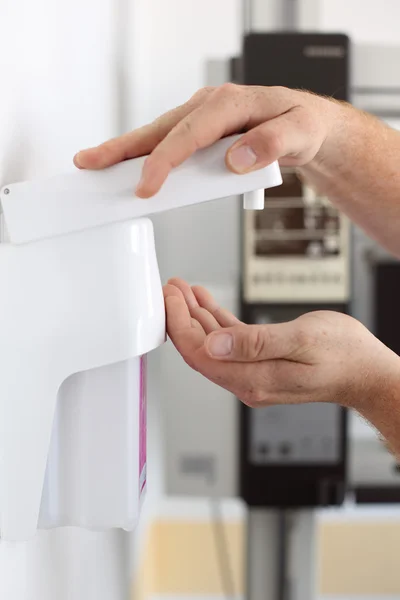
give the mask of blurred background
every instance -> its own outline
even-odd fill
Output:
[[[169,344],[150,355],[148,423],[148,492],[140,523],[134,534],[115,532],[100,534],[70,529],[40,533],[33,542],[21,545],[0,556],[12,576],[13,587],[4,591],[6,600],[139,600],[182,599],[347,600],[400,598],[398,551],[400,544],[400,470],[373,430],[357,416],[334,406],[275,407],[253,412],[239,405],[237,400],[189,370]],[[400,2],[396,0],[81,0],[1,0],[0,70],[2,77],[0,100],[0,184],[69,170],[74,152],[149,122],[163,112],[187,100],[200,87],[228,82],[299,87],[349,101],[400,128]],[[156,216],[154,222],[159,263],[163,281],[174,274],[209,288],[220,302],[250,324],[284,321],[319,307],[352,313],[396,352],[400,352],[398,320],[400,266],[339,215],[326,199],[315,196],[287,169],[283,186],[266,194],[266,210],[260,215],[241,213],[239,197]],[[29,584],[18,590],[21,579]]]

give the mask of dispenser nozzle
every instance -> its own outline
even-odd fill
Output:
[[[253,190],[255,191],[246,192],[244,195],[243,204],[243,208],[246,210],[264,210],[264,199],[265,189]]]

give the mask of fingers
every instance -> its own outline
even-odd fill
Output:
[[[230,327],[240,323],[240,320],[234,316],[231,312],[219,306],[211,294],[204,288],[200,286],[193,286],[192,290],[197,300],[198,304],[212,314],[221,327]]]
[[[243,114],[240,119],[240,113],[228,112],[229,118],[228,122],[221,119],[222,103],[210,102],[211,106],[207,103],[194,110],[175,125],[147,158],[143,167],[142,178],[136,192],[140,197],[147,198],[157,193],[167,178],[172,169],[181,164],[199,149],[204,148],[228,134],[237,131],[249,117]]]
[[[197,299],[191,287],[188,283],[183,280],[179,278],[171,278],[168,282],[168,286],[172,286],[178,289],[186,301],[189,308],[189,310],[199,306]]]
[[[204,342],[206,335],[202,327],[197,325],[191,317],[188,306],[181,292],[174,286],[166,285],[164,288],[164,294],[167,324],[167,330],[170,337],[175,346],[189,365],[194,366],[193,361],[197,351],[204,346]]]
[[[157,142],[157,131],[151,130],[151,126],[145,126],[135,131],[127,134],[120,137],[109,140],[96,147],[82,150],[76,154],[73,160],[75,166],[81,169],[100,170],[128,159],[136,157],[151,151],[153,142],[155,146]]]
[[[169,336],[178,351],[189,366],[199,372],[212,381],[224,387],[233,393],[237,393],[241,390],[241,386],[247,375],[245,370],[255,365],[245,364],[241,365],[242,371],[238,370],[237,363],[215,361],[205,352],[204,345],[206,335],[202,326],[190,316],[189,308],[182,291],[174,285],[167,284],[164,288],[164,292],[167,320],[167,328]],[[173,280],[181,284],[186,283],[179,280]]]
[[[299,164],[307,154],[310,141],[309,130],[310,120],[301,103],[306,96],[304,93],[277,87],[242,86],[226,84],[218,88],[206,88],[198,92],[185,104],[167,113],[152,123],[131,133],[107,142],[98,147],[82,151],[76,155],[74,162],[79,168],[101,169],[127,159],[148,154],[143,167],[142,177],[136,191],[137,195],[144,198],[150,197],[158,192],[171,170],[181,164],[197,150],[210,145],[222,137],[238,131],[248,130],[247,134],[227,153],[226,164],[234,172],[241,173],[260,168],[283,156],[292,157],[287,164]],[[311,154],[316,153],[318,144],[316,139]]]
[[[102,169],[113,165],[128,159],[149,154],[166,136],[174,127],[192,111],[203,102],[206,97],[213,91],[213,88],[204,88],[196,93],[188,102],[166,113],[157,119],[152,123],[142,127],[132,132],[106,142],[96,147],[83,150],[77,153],[74,158],[74,163],[78,168],[85,169]]]
[[[191,320],[193,329],[194,328],[196,328],[198,329],[204,333],[205,333],[203,328],[199,322],[196,319],[192,318]]]
[[[184,281],[177,278],[169,280],[169,284],[177,287],[182,293],[188,305],[192,317],[198,320],[207,334],[220,328],[232,326],[241,322],[231,313],[219,307],[210,293],[204,288],[200,286],[191,287]]]
[[[198,322],[206,334],[208,334],[215,330],[220,329],[220,325],[213,315],[204,308],[200,306],[192,289],[185,281],[176,278],[170,280],[169,284],[176,287],[182,294],[185,300],[192,318]]]
[[[286,166],[299,166],[313,159],[323,141],[323,129],[316,131],[302,107],[294,107],[287,112],[252,129],[243,135],[239,141],[228,150],[226,158],[227,167],[238,173],[245,173],[262,168],[277,160],[284,158]]]
[[[322,342],[315,327],[307,326],[308,321],[299,319],[286,323],[267,325],[244,325],[235,316],[219,307],[209,292],[200,286],[191,287],[183,280],[174,277],[164,289],[166,301],[168,333],[175,343],[181,332],[196,329],[202,336],[196,338],[197,345],[189,347],[198,351],[204,343],[204,354],[209,358],[223,360],[230,362],[258,362],[282,359],[305,364],[313,364],[316,355],[314,350],[324,341],[326,334],[322,335]],[[191,344],[195,338],[190,338]]]
[[[240,324],[209,335],[205,341],[205,349],[209,356],[218,359],[241,362],[255,362],[278,359],[295,360],[300,357],[302,352],[305,352],[308,341],[306,333],[299,329],[296,320],[288,323],[269,325],[248,325]]]
[[[206,320],[202,322],[192,317],[193,311],[198,311],[201,320],[204,311],[213,319],[213,315],[203,306],[206,306],[215,312],[219,310],[211,295],[201,287],[192,288],[183,280],[173,279],[174,285],[169,284],[164,287],[168,333],[175,346],[188,365],[212,381],[228,390],[248,405],[254,407],[275,403],[302,402],[311,400],[307,383],[310,379],[309,366],[291,361],[290,350],[298,351],[300,342],[304,342],[295,331],[291,331],[288,324],[276,326],[259,327],[240,324],[223,330],[218,323],[218,329],[206,335],[208,328],[213,329]],[[221,357],[221,353],[210,352],[216,339],[221,338],[227,334],[234,342],[231,347],[230,356],[224,355],[228,360],[214,360]],[[257,330],[262,333],[262,344],[259,336],[254,334]],[[287,360],[268,360],[283,357]],[[221,340],[216,347],[221,349]]]
[[[274,118],[294,105],[292,91],[278,88],[265,88],[227,84],[217,89],[208,96],[203,103],[189,113],[172,128],[166,136],[155,148],[144,164],[142,179],[136,193],[142,197],[150,197],[158,192],[171,170],[181,164],[197,150],[208,146],[226,135],[252,127],[266,120]]]

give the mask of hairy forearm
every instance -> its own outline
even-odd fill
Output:
[[[299,172],[308,183],[331,199],[339,209],[394,255],[400,257],[400,134],[372,116],[347,105],[329,101],[329,111],[327,106],[327,116],[331,110],[332,124],[331,131],[316,158]],[[400,358],[382,344],[373,359],[371,368],[364,373],[364,384],[354,408],[380,432],[391,451],[400,459]]]
[[[364,418],[370,422],[382,436],[387,446],[400,462],[400,358],[382,345],[382,351],[378,351],[377,355],[373,357],[375,368],[368,373],[364,373],[364,385],[357,395],[353,408]]]
[[[395,255],[400,257],[400,133],[392,129],[377,119],[348,105],[324,100],[327,104],[327,113],[331,112],[332,124],[331,131],[316,158],[305,167],[300,169],[301,176],[311,185],[330,198],[336,206],[384,247]]]
[[[390,390],[385,394],[378,392],[375,397],[375,402],[360,412],[361,416],[370,422],[380,434],[390,452],[394,455],[400,463],[400,381],[399,386]]]

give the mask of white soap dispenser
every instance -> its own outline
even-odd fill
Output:
[[[146,486],[146,355],[165,341],[165,317],[163,296],[155,249],[152,223],[146,216],[162,211],[238,194],[245,194],[245,208],[263,209],[264,189],[279,185],[283,182],[277,163],[243,176],[227,171],[224,160],[227,149],[238,137],[232,135],[197,153],[173,171],[160,191],[150,200],[138,199],[133,193],[141,174],[144,158],[130,160],[103,171],[78,171],[48,179],[14,184],[3,187],[0,196],[0,211],[4,243],[0,244],[0,503],[0,539],[11,541],[31,539],[37,529],[72,525],[97,530],[115,528],[134,529]]]

